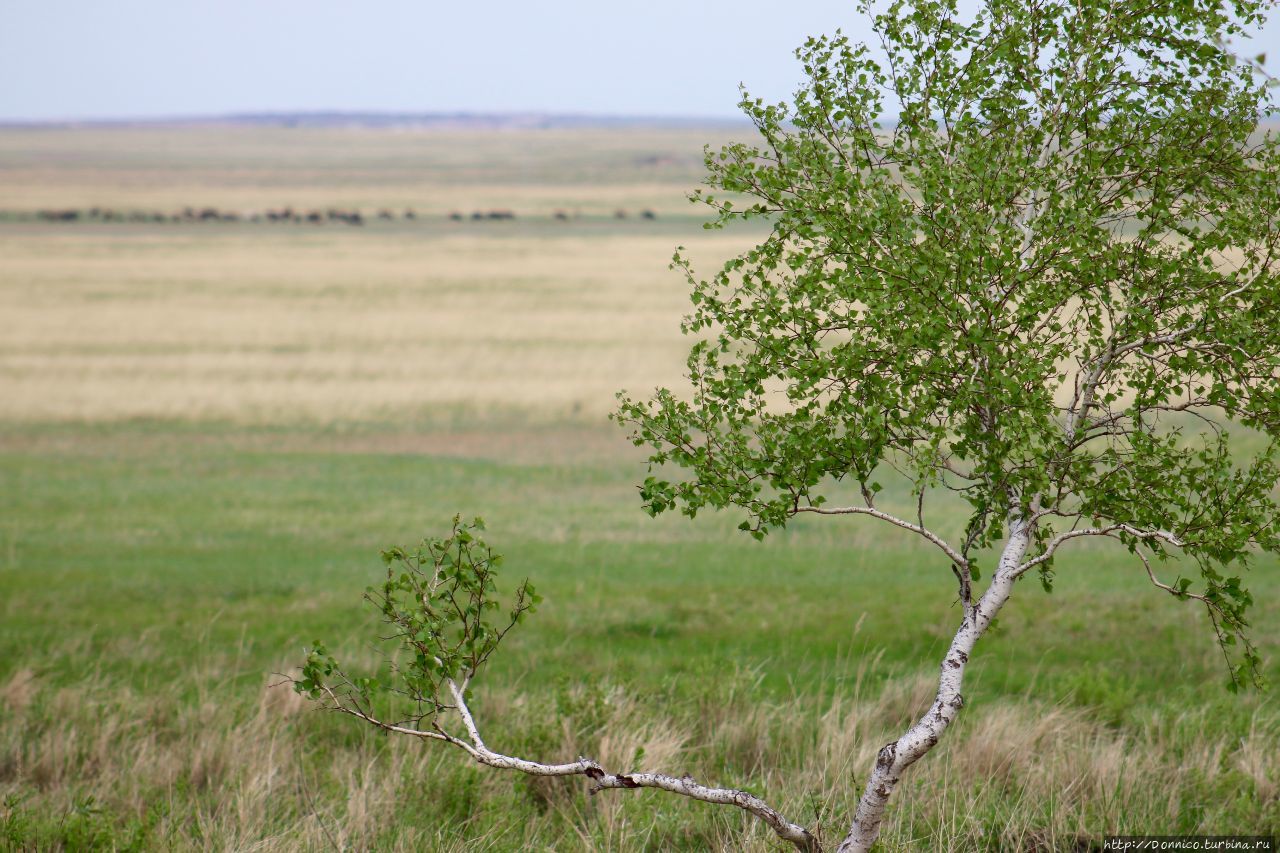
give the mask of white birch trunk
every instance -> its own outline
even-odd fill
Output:
[[[882,748],[855,814],[851,829],[837,849],[837,853],[865,853],[871,849],[879,834],[887,804],[904,771],[936,745],[940,737],[958,713],[963,704],[961,689],[965,668],[975,645],[1010,596],[1019,566],[1031,539],[1030,525],[1023,519],[1010,520],[1009,536],[990,584],[975,606],[966,613],[942,663],[937,696],[929,711],[898,739]]]

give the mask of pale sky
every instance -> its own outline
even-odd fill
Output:
[[[0,0],[0,120],[162,117],[272,111],[546,112],[596,115],[735,116],[740,80],[756,94],[774,100],[787,97],[802,75],[791,51],[808,36],[842,28],[859,39],[867,30],[852,0],[655,0],[622,3],[599,0],[447,3],[425,0]],[[1248,52],[1271,51],[1271,68],[1280,64],[1280,14]]]

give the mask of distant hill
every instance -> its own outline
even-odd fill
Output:
[[[484,113],[458,112],[448,113],[315,111],[303,112],[234,113],[225,115],[30,121],[0,120],[0,128],[60,129],[80,127],[95,128],[268,127],[332,128],[353,127],[365,128],[462,129],[532,129],[638,127],[698,127],[715,126],[736,127],[746,124],[746,118],[647,116],[610,116],[540,113]]]

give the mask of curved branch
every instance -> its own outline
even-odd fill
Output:
[[[1065,431],[1069,441],[1074,441],[1078,430],[1085,424],[1096,393],[1107,371],[1113,363],[1127,355],[1153,345],[1168,346],[1175,344],[1193,333],[1201,331],[1204,321],[1202,317],[1190,325],[1160,334],[1146,335],[1123,343],[1117,339],[1118,329],[1109,340],[1105,348],[1093,363],[1082,385],[1078,385],[1069,408]],[[1225,303],[1252,287],[1252,282],[1246,281],[1218,297],[1219,303]]]
[[[795,508],[795,512],[808,512],[823,515],[867,515],[887,522],[920,535],[940,549],[958,566],[967,567],[970,563],[960,552],[939,536],[923,526],[896,517],[871,507],[861,507],[855,506],[835,508],[829,508],[810,506],[803,506]]]
[[[359,718],[384,731],[449,743],[467,752],[475,762],[494,768],[515,770],[529,775],[547,777],[584,776],[592,780],[591,794],[607,789],[655,788],[707,803],[733,805],[757,817],[769,826],[777,836],[805,853],[821,853],[820,843],[808,830],[787,820],[775,809],[755,795],[736,789],[711,787],[700,784],[687,775],[679,778],[659,773],[609,773],[591,758],[579,757],[577,761],[560,764],[547,764],[497,753],[485,745],[462,691],[450,678],[446,683],[456,703],[455,707],[468,733],[469,742],[446,732],[437,724],[433,732],[384,722],[360,709],[343,702],[341,696],[328,687],[323,688],[330,699],[330,709]]]
[[[1232,666],[1227,647],[1230,641],[1224,630],[1224,625],[1250,654],[1254,652],[1254,646],[1240,627],[1239,622],[1223,609],[1220,603],[1209,596],[1193,592],[1185,588],[1176,588],[1159,580],[1154,573],[1149,558],[1139,549],[1134,549],[1133,553],[1139,558],[1152,585],[1180,600],[1193,600],[1202,603],[1205,607],[1221,650],[1226,661],[1232,684],[1242,684]]]
[[[1160,530],[1143,530],[1127,524],[1119,523],[1099,528],[1086,528],[1067,531],[1052,538],[1038,556],[1021,564],[1012,573],[1016,577],[1035,567],[1049,561],[1060,546],[1071,539],[1089,536],[1112,536],[1117,533],[1125,533],[1140,539],[1147,540],[1157,539],[1168,543],[1176,547],[1182,547],[1184,543],[1172,533]]]

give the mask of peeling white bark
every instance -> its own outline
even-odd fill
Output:
[[[865,853],[871,849],[879,834],[888,801],[906,769],[934,747],[963,705],[961,689],[965,669],[975,645],[1010,596],[1031,538],[1031,523],[1022,517],[1010,520],[1010,533],[989,587],[974,606],[965,613],[942,664],[937,695],[928,712],[900,737],[880,750],[875,766],[856,811],[850,831],[837,848],[837,853]]]
[[[577,761],[560,764],[546,764],[495,752],[485,744],[465,699],[464,691],[451,679],[446,682],[468,737],[464,740],[449,733],[437,725],[435,731],[411,728],[384,722],[347,703],[335,691],[326,688],[331,709],[357,717],[385,731],[447,742],[467,752],[476,762],[493,768],[514,770],[531,775],[548,777],[582,775],[592,780],[591,794],[607,789],[657,788],[707,803],[733,805],[757,817],[770,827],[778,837],[805,853],[821,853],[821,845],[808,830],[787,820],[776,810],[760,798],[741,790],[710,787],[699,783],[687,775],[679,778],[659,773],[611,773],[589,758],[579,757]]]

